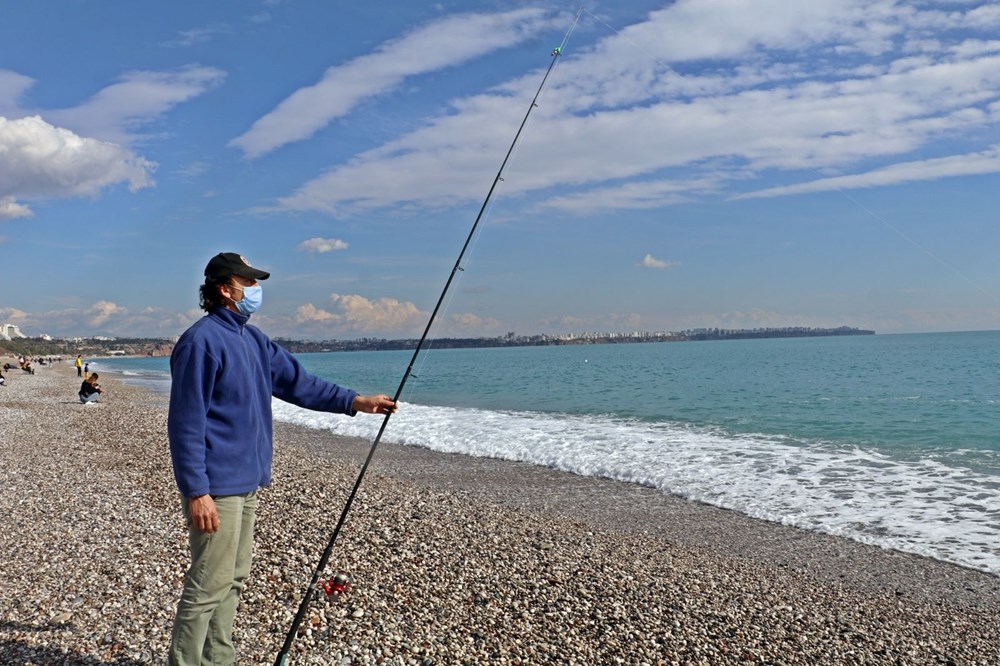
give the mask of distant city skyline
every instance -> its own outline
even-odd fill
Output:
[[[587,339],[644,338],[655,338],[686,335],[698,335],[708,333],[720,333],[725,334],[788,331],[831,331],[835,332],[852,331],[867,333],[876,333],[873,331],[844,326],[831,328],[797,327],[765,327],[734,329],[718,328],[698,328],[674,331],[662,330],[603,331],[568,331],[553,333],[521,333],[510,331],[503,334],[483,336],[467,336],[451,339],[543,339],[564,340]],[[139,339],[176,341],[178,336],[155,337],[135,336],[112,336],[106,335],[84,336],[75,335],[54,337],[44,333],[39,335],[25,335],[14,325],[0,323],[0,340],[25,339],[39,339],[61,341],[116,341],[120,339]],[[340,341],[373,340],[414,341],[419,338],[388,338],[372,336],[364,336],[356,338],[290,338],[283,336],[275,336],[276,340],[324,342]],[[435,339],[444,336],[430,336]]]
[[[431,332],[435,336],[495,336],[511,330],[539,332],[850,326],[884,333],[1000,329],[1000,230],[995,215],[1000,165],[1000,4],[978,0],[783,2],[773,0],[629,0],[583,10],[497,188],[481,230]],[[55,2],[8,6],[0,31],[0,318],[31,334],[170,338],[201,316],[196,294],[206,262],[218,251],[237,251],[272,273],[256,324],[273,336],[301,339],[418,338],[555,48],[572,25],[577,6],[539,3],[324,3],[317,0],[195,3]]]

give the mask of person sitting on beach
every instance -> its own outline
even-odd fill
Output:
[[[0,372],[0,386],[5,386],[6,382],[2,372]]]
[[[82,382],[79,394],[80,403],[86,403],[97,402],[99,396],[103,391],[97,383],[98,374],[94,373]]]
[[[21,364],[21,369],[25,372],[30,374],[34,374],[34,370],[29,360],[25,359]]]
[[[257,283],[270,277],[236,253],[219,253],[208,262],[200,290],[200,307],[208,313],[182,334],[170,355],[171,381],[167,430],[172,463],[188,533],[191,560],[175,615],[167,661],[174,666],[236,663],[236,654],[232,639],[234,616],[250,567],[258,489],[270,485],[273,450],[271,396],[307,409],[351,415],[361,412],[385,415],[397,409],[393,399],[383,394],[365,396],[308,373],[296,358],[247,321],[262,303],[262,288]]]

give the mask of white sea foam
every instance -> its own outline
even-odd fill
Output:
[[[854,446],[849,447],[770,436],[734,435],[715,430],[690,428],[674,424],[634,422],[599,416],[576,416],[405,405],[391,420],[384,436],[388,441],[440,451],[521,461],[590,476],[605,477],[639,484],[775,522],[830,533],[881,546],[916,553],[1000,575],[1000,476],[955,465],[935,459],[898,460]],[[277,420],[372,440],[382,419],[345,417],[309,411],[275,400],[274,415]]]
[[[123,383],[141,388],[162,394],[170,392],[170,376],[161,372],[111,368],[107,373],[116,375]],[[102,368],[98,368],[101,373],[107,372]]]

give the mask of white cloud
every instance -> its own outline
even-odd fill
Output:
[[[11,323],[18,324],[26,319],[29,314],[24,311],[16,308],[8,307],[0,307],[0,323]]]
[[[901,29],[889,3],[874,4],[865,0],[818,0],[790,3],[785,0],[756,0],[748,3],[743,0],[680,0],[665,9],[651,13],[648,20],[621,31],[618,39],[609,40],[609,53],[626,46],[625,41],[640,45],[651,55],[673,61],[730,58],[736,59],[762,48],[792,50],[816,44],[843,45],[852,49],[876,52],[887,46],[887,38]]]
[[[53,197],[94,196],[107,187],[126,182],[132,191],[153,186],[151,175],[157,164],[134,153],[127,146],[142,137],[136,131],[160,117],[178,104],[201,94],[220,83],[226,77],[223,71],[209,67],[190,66],[169,72],[135,71],[127,73],[117,82],[104,88],[82,104],[70,108],[41,111],[23,109],[18,100],[34,83],[33,79],[8,70],[0,70],[0,218],[25,217],[31,215],[31,209],[17,200]],[[197,163],[182,173],[191,177],[205,166]]]
[[[15,200],[13,196],[0,197],[0,219],[10,219],[33,216],[34,214],[28,207],[22,204],[18,204]]]
[[[175,172],[180,176],[187,179],[193,179],[205,174],[210,170],[210,166],[207,162],[201,161],[194,161],[179,169]]]
[[[326,322],[335,321],[339,318],[333,313],[316,308],[313,304],[306,304],[296,309],[295,321],[300,324],[319,322]]]
[[[732,199],[747,199],[772,197],[825,191],[842,190],[882,186],[952,177],[996,173],[1000,173],[1000,143],[985,151],[974,153],[897,164],[859,174],[840,176],[820,179],[794,185],[769,188],[736,196]]]
[[[662,269],[668,269],[680,265],[675,262],[663,260],[656,258],[651,254],[647,253],[644,257],[640,265],[647,268]]]
[[[494,318],[488,317],[484,317],[471,313],[457,313],[448,317],[446,326],[439,333],[445,335],[460,335],[464,333],[473,333],[477,335],[481,335],[487,332],[495,332],[503,328],[503,324]]]
[[[34,80],[28,77],[9,70],[0,69],[0,115],[10,116],[17,115],[21,115],[17,112],[18,106],[18,100],[23,93],[34,84]]]
[[[0,308],[0,323],[16,323],[26,335],[35,336],[45,333],[57,336],[83,336],[100,334],[115,335],[136,335],[154,337],[166,337],[179,334],[203,314],[200,310],[181,313],[155,308],[146,308],[139,312],[134,312],[113,302],[102,300],[85,307],[30,313],[12,308]]]
[[[134,71],[124,74],[118,82],[104,88],[82,104],[71,108],[47,111],[43,114],[49,121],[84,135],[121,144],[128,144],[137,139],[134,130],[156,119],[177,105],[200,95],[221,83],[227,75],[222,71],[213,67],[191,66],[170,72]]]
[[[610,313],[606,314],[582,316],[574,315],[565,315],[543,319],[539,323],[543,330],[554,333],[574,333],[614,331],[623,329],[632,330],[638,330],[644,327],[643,317],[637,313]]]
[[[327,239],[317,237],[303,241],[298,245],[298,249],[312,253],[327,253],[329,252],[348,249],[349,245],[345,241],[333,238]]]
[[[384,336],[396,338],[417,337],[425,328],[429,314],[421,311],[412,303],[391,298],[369,299],[355,295],[335,295],[331,297],[331,309],[318,308],[310,303],[300,306],[290,319],[272,318],[267,320],[267,330],[280,331],[282,335],[331,337],[336,336]],[[498,334],[507,330],[506,326],[497,319],[469,313],[454,313],[435,322],[434,336],[476,336]]]
[[[87,312],[87,323],[91,326],[98,327],[109,321],[112,317],[126,315],[128,312],[127,308],[122,307],[108,301],[99,301],[92,305]]]
[[[397,331],[412,330],[426,319],[427,315],[419,310],[416,305],[411,302],[385,297],[373,301],[358,295],[345,295],[331,294],[331,301],[341,313],[343,323],[349,330],[364,331],[382,330]]]
[[[364,334],[373,333],[396,333],[413,334],[420,324],[428,315],[422,312],[412,303],[386,297],[372,300],[359,295],[342,295],[334,293],[330,298],[332,311],[318,308],[311,304],[302,305],[296,312],[295,324],[308,324],[321,323],[341,331]]]
[[[230,145],[241,149],[248,158],[256,158],[289,143],[307,138],[336,118],[346,115],[361,102],[399,86],[406,78],[456,65],[493,50],[518,44],[551,25],[551,20],[539,9],[521,9],[499,14],[470,14],[451,16],[432,22],[382,46],[374,53],[356,58],[343,65],[330,67],[318,83],[296,91],[269,113],[257,120],[247,132],[231,141]]]
[[[596,214],[607,211],[627,209],[652,209],[691,201],[696,196],[717,190],[720,184],[716,178],[704,178],[696,180],[681,180],[639,181],[603,188],[595,188],[579,193],[575,193],[553,197],[544,201],[540,206],[569,211],[580,214]]]
[[[217,35],[222,34],[227,34],[232,32],[232,28],[222,23],[213,25],[178,31],[177,36],[173,39],[164,43],[165,46],[172,47],[186,47],[209,42]]]
[[[7,214],[26,215],[26,208],[14,200],[53,197],[94,196],[107,187],[126,182],[132,191],[152,186],[153,182],[150,175],[157,165],[119,146],[94,139],[81,137],[66,129],[55,127],[36,116],[14,120],[0,117],[0,199]]]
[[[844,168],[866,161],[911,158],[940,140],[997,129],[1000,94],[1000,54],[971,42],[976,28],[968,9],[936,12],[902,3],[822,0],[808,3],[682,0],[561,63],[533,116],[501,187],[507,196],[541,192],[547,206],[570,211],[649,208],[718,192],[728,180],[763,174]],[[382,207],[439,207],[480,200],[539,82],[540,72],[534,72],[494,90],[453,101],[449,113],[429,120],[423,127],[350,159],[305,183],[276,203],[279,210],[321,211],[341,216]],[[691,182],[711,182],[702,189],[685,191],[671,186],[671,169],[692,169]],[[683,78],[664,64],[686,68]],[[547,190],[569,186],[570,193]]]
[[[991,54],[1000,52],[1000,40],[974,40],[970,39],[951,47],[951,51],[957,56],[961,58],[973,57],[985,54]]]
[[[985,4],[970,11],[967,16],[967,26],[980,29],[1000,27],[1000,6],[995,3]]]

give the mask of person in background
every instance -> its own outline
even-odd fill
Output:
[[[75,366],[77,369],[78,377],[83,377],[83,373],[82,366],[83,368],[82,355],[77,355],[75,362]]]
[[[172,379],[168,415],[168,437],[173,469],[188,530],[191,563],[176,610],[168,656],[168,665],[235,664],[236,654],[231,636],[240,593],[250,570],[258,488],[270,485],[273,447],[271,396],[307,409],[353,415],[359,412],[383,415],[397,410],[392,398],[383,394],[365,396],[306,372],[297,359],[248,321],[262,304],[262,282],[271,274],[255,268],[238,253],[219,253],[208,262],[200,290],[200,306],[207,313],[178,339],[170,359]]]
[[[87,403],[96,402],[103,391],[97,383],[98,374],[94,373],[88,377],[83,381],[78,395],[81,403]]]

